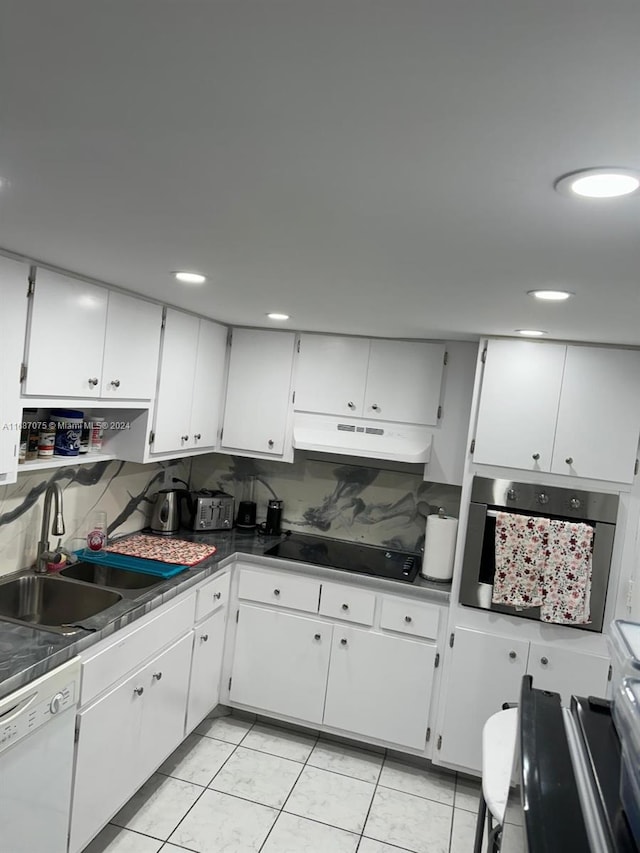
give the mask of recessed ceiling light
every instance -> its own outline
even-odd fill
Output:
[[[534,337],[540,337],[549,333],[547,331],[539,330],[518,329],[514,331],[523,336]]]
[[[284,321],[290,319],[290,315],[276,312],[272,312],[267,314],[268,318],[273,320]]]
[[[564,301],[570,298],[573,294],[569,291],[545,289],[539,290],[531,290],[526,293],[540,300],[557,302]]]
[[[611,167],[601,167],[582,170],[567,174],[559,178],[555,183],[555,189],[566,195],[590,198],[613,198],[632,194],[637,192],[640,187],[640,174],[636,171],[627,168]]]
[[[203,275],[198,273],[182,271],[179,271],[174,273],[176,279],[182,283],[195,284],[201,284],[206,281],[206,277]]]

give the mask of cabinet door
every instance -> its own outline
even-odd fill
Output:
[[[101,389],[103,356],[107,310],[108,293],[107,289],[38,268],[35,289],[32,299],[25,394],[44,396],[99,397]]]
[[[224,448],[265,453],[280,457],[283,453],[288,416],[291,403],[290,392],[295,334],[246,329],[233,329],[224,419],[222,444]]]
[[[435,645],[376,633],[356,628],[335,626],[333,638],[323,723],[329,726],[417,749],[423,749],[425,745],[436,650]]]
[[[300,339],[300,351],[297,368],[295,410],[302,411],[362,417],[364,413],[364,395],[370,347],[370,339],[323,335],[301,334]]]
[[[102,374],[101,393],[103,397],[115,399],[151,399],[155,396],[159,357],[162,314],[161,306],[111,290],[108,299],[108,305]]]
[[[636,351],[590,347],[568,346],[554,448],[552,468],[554,472],[576,476],[630,483],[633,479],[640,427],[640,353]]]
[[[531,642],[527,672],[533,677],[533,687],[560,693],[564,705],[568,707],[571,695],[605,697],[608,684],[610,658],[592,654],[568,650]]]
[[[373,339],[371,345],[363,416],[378,418],[382,420],[419,424],[437,424],[444,359],[445,345],[439,343],[413,342]]]
[[[222,397],[227,347],[227,328],[201,318],[200,322],[191,414],[191,438],[194,447],[215,447],[221,419]]]
[[[511,467],[536,471],[550,471],[566,347],[562,345],[514,341],[490,340],[488,344],[482,384],[473,458],[476,463]]]
[[[278,713],[317,724],[322,722],[323,709],[331,645],[332,626],[311,618],[240,604],[232,673],[230,696],[232,702]]]
[[[226,615],[226,608],[217,611],[194,630],[193,651],[188,701],[186,733],[190,733],[219,702],[220,682],[224,646]]]
[[[447,663],[447,684],[439,751],[434,752],[434,759],[481,772],[482,756],[482,729],[487,719],[502,708],[504,702],[519,702],[521,680],[526,671],[529,643],[522,640],[514,640],[458,627],[455,631],[455,639],[452,657]]]
[[[134,691],[141,686],[137,673],[78,715],[79,729],[76,757],[70,833],[70,853],[80,851],[135,791],[141,783],[137,760],[144,696]]]
[[[156,406],[154,431],[155,435],[152,449],[154,453],[163,453],[192,447],[190,423],[199,328],[199,318],[169,308],[166,315],[161,358],[158,391]]]
[[[0,257],[0,291],[2,295],[2,310],[0,316],[0,485],[15,482],[18,463],[18,453],[20,437],[20,423],[22,419],[22,405],[20,401],[20,366],[23,355],[27,305],[27,288],[28,266]]]
[[[144,698],[137,767],[140,784],[146,780],[184,738],[187,700],[192,646],[192,633],[190,632],[145,667],[139,678],[140,685],[144,688]]]

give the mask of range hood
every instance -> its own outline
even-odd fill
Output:
[[[297,412],[294,414],[293,437],[293,448],[354,456],[411,463],[425,463],[429,461],[431,453],[432,434],[428,427],[326,415]]]

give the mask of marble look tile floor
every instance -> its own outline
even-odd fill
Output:
[[[300,853],[472,853],[479,794],[479,782],[435,767],[418,768],[381,752],[359,748],[306,733],[233,716],[217,716],[204,720],[82,853]]]

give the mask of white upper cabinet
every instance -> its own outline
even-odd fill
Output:
[[[22,418],[22,406],[20,402],[20,365],[22,360],[27,309],[27,293],[28,267],[23,264],[0,257],[0,291],[2,295],[2,309],[0,313],[0,421],[2,425],[0,429],[0,485],[15,482],[18,464],[18,453],[20,437],[20,422]]]
[[[23,393],[36,396],[100,397],[108,298],[107,289],[38,268],[34,295],[32,299],[27,360],[27,373]]]
[[[480,401],[473,458],[476,463],[502,466],[620,482],[632,483],[640,428],[640,351],[514,341],[491,340],[488,344]]]
[[[165,453],[215,446],[220,415],[221,395],[225,364],[227,331],[225,327],[173,309],[166,312],[152,448],[152,453]]]
[[[233,453],[240,452],[281,457],[290,449],[286,442],[291,410],[291,382],[295,337],[294,333],[239,328],[233,330],[223,426],[222,449]]]
[[[162,314],[161,306],[121,293],[44,270],[38,269],[32,298],[27,355],[27,372],[24,388],[24,394],[45,397],[69,397],[129,400],[150,400],[154,396],[157,372]],[[53,358],[53,348],[61,335],[67,348],[64,357]]]
[[[102,397],[117,399],[151,399],[155,396],[162,321],[162,306],[116,292],[109,292],[102,373]]]
[[[414,424],[433,424],[437,423],[445,348],[444,343],[436,343],[356,338],[309,334],[301,334],[300,339],[300,356],[297,371],[295,409],[299,411],[367,418]]]

